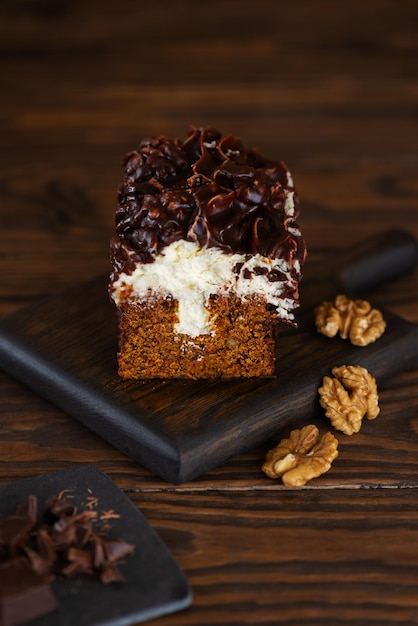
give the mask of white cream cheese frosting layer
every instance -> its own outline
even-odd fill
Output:
[[[112,296],[118,306],[128,294],[130,298],[144,299],[154,294],[172,296],[178,303],[178,322],[175,327],[176,332],[195,337],[212,332],[210,317],[206,305],[211,294],[227,293],[232,290],[241,299],[251,295],[259,295],[276,308],[279,317],[288,321],[292,320],[295,303],[292,298],[282,297],[284,290],[290,286],[296,287],[297,281],[291,278],[289,265],[284,259],[270,259],[257,254],[247,259],[243,254],[228,254],[215,247],[200,247],[198,243],[182,240],[178,240],[164,248],[152,263],[138,263],[132,274],[122,273],[113,285]],[[287,277],[282,281],[269,281],[267,275],[252,273],[250,278],[246,278],[253,269],[262,267],[268,270],[277,269]],[[300,269],[296,260],[294,269],[298,273]],[[240,266],[239,273],[233,270]]]

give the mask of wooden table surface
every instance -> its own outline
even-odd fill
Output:
[[[212,125],[241,137],[246,145],[257,145],[263,153],[285,160],[293,174],[302,204],[300,223],[312,254],[332,260],[333,251],[382,230],[399,226],[418,236],[418,3],[413,0],[318,1],[234,0],[199,2],[191,0],[143,2],[139,0],[3,0],[0,6],[0,114],[1,134],[0,173],[0,315],[11,314],[46,294],[56,293],[109,270],[108,250],[123,155],[144,136],[159,134],[184,137],[189,124]],[[267,443],[191,481],[176,487],[153,475],[5,373],[0,376],[0,483],[6,482],[88,462],[107,474],[125,491],[164,540],[187,575],[194,592],[193,605],[185,611],[154,620],[154,626],[252,624],[262,625],[418,624],[418,370],[396,374],[379,390],[381,415],[351,437],[338,433],[339,456],[328,473],[297,490],[266,478],[261,470]],[[418,324],[418,272],[414,271],[374,290],[373,301]]]

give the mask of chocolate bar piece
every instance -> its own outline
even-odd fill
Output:
[[[26,558],[21,555],[0,563],[0,626],[13,626],[47,613],[53,610],[58,606],[48,582],[35,572]]]

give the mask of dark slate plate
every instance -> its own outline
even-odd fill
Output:
[[[107,522],[112,526],[109,535],[120,537],[136,546],[134,554],[126,558],[120,568],[128,582],[124,584],[105,585],[96,580],[81,576],[71,579],[58,579],[52,582],[52,589],[58,603],[58,609],[25,623],[34,626],[126,626],[183,609],[190,605],[192,596],[187,580],[166,546],[150,526],[142,514],[108,477],[91,466],[84,466],[46,474],[0,487],[0,518],[5,517],[15,512],[17,505],[32,493],[38,497],[38,507],[41,511],[48,498],[59,494],[63,490],[70,490],[71,501],[81,510],[85,509],[89,495],[98,498],[97,514],[111,510],[120,516]]]

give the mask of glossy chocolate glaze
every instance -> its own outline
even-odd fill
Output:
[[[238,137],[225,136],[212,127],[202,128],[190,127],[187,139],[183,141],[162,136],[142,140],[138,149],[127,154],[124,160],[125,176],[118,195],[119,202],[116,214],[116,236],[111,242],[113,269],[111,284],[122,271],[130,275],[137,262],[148,263],[166,246],[179,239],[198,242],[201,247],[217,247],[228,253],[257,254],[272,258],[282,258],[293,263],[297,259],[302,266],[306,253],[305,243],[299,232],[296,222],[299,213],[298,198],[294,193],[294,212],[290,215],[285,213],[286,190],[294,192],[291,178],[283,162],[266,159],[254,148],[246,150]],[[270,280],[281,280],[276,275]]]

